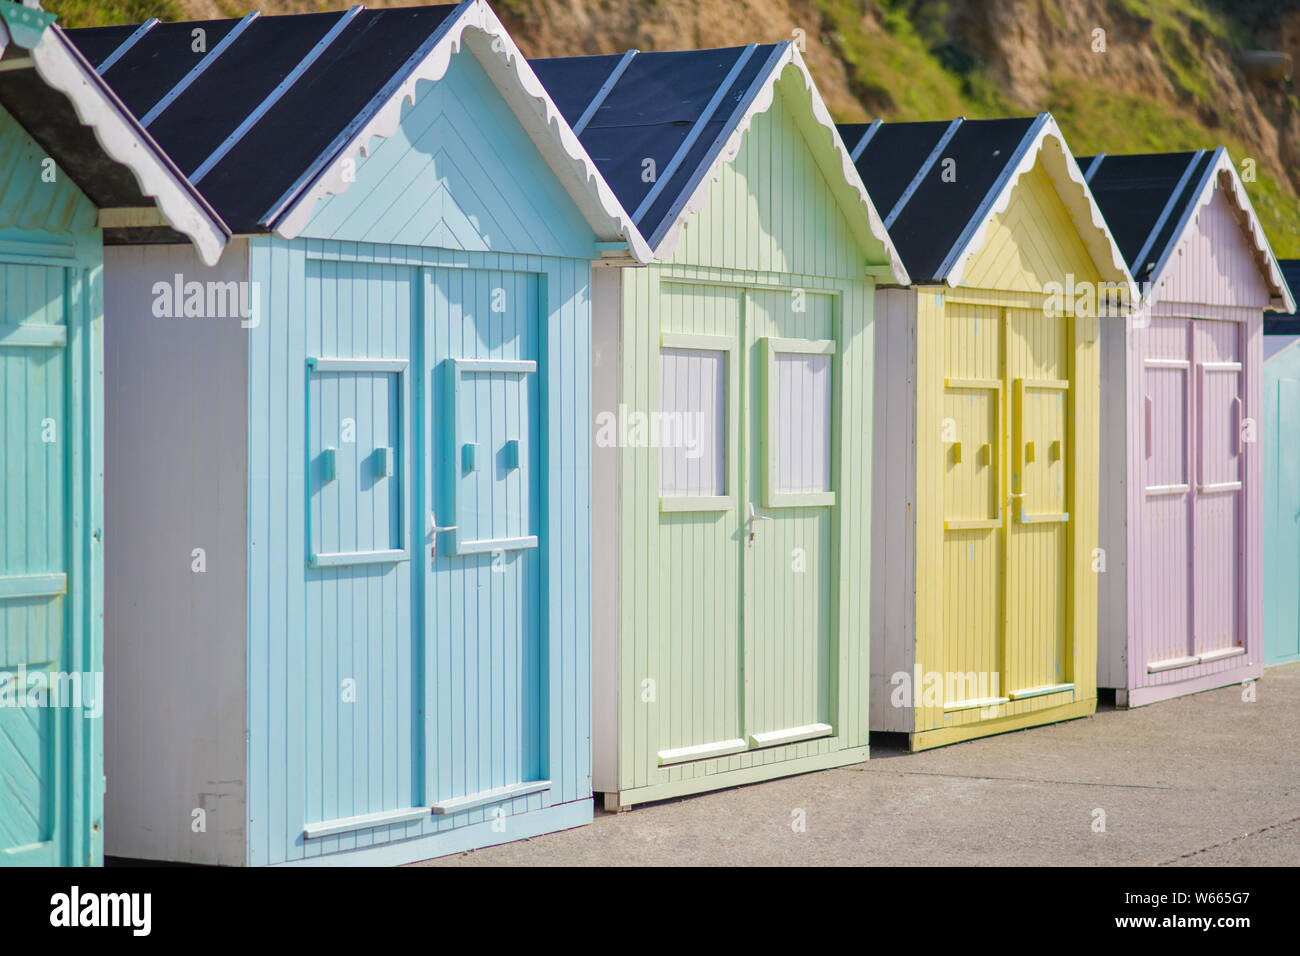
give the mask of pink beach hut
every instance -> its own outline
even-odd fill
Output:
[[[1119,706],[1134,706],[1256,678],[1262,671],[1261,482],[1261,395],[1263,311],[1294,309],[1292,298],[1244,187],[1224,148],[1184,153],[1085,157],[1077,160],[1143,294],[1138,309],[1126,318],[1102,323],[1101,551],[1093,557],[1100,579],[1099,688],[1114,688]]]

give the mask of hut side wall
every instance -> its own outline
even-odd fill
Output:
[[[104,717],[107,789],[105,811],[106,851],[117,856],[218,865],[238,865],[244,860],[247,527],[248,337],[238,310],[239,284],[248,281],[247,243],[236,240],[216,267],[205,267],[190,245],[109,247],[105,251],[106,364],[105,675],[113,693]],[[236,287],[235,300],[224,297],[229,283]],[[220,304],[208,293],[221,288]],[[192,827],[201,810],[201,829]]]
[[[1126,316],[1101,319],[1101,380],[1100,516],[1100,543],[1106,565],[1099,577],[1098,687],[1123,688],[1127,680],[1129,573],[1129,486],[1127,442],[1114,440],[1116,435],[1127,435],[1131,364],[1129,360],[1129,320]]]
[[[876,292],[876,342],[874,380],[873,518],[870,669],[871,729],[909,733],[913,727],[911,706],[897,706],[910,702],[910,688],[914,679],[916,578],[915,531],[916,507],[916,290],[884,289]],[[906,686],[895,678],[899,673],[906,675]]]
[[[618,791],[619,697],[619,648],[622,490],[620,461],[622,453],[618,443],[599,440],[597,424],[592,422],[592,574],[593,789],[600,793]],[[594,415],[606,410],[616,415],[620,399],[623,270],[616,268],[592,268],[592,406]]]

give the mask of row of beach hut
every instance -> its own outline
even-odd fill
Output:
[[[1075,158],[1052,117],[836,126],[794,44],[527,61],[485,2],[60,31],[50,15],[0,0],[0,810],[0,862],[93,865],[107,855],[227,865],[407,862],[585,824],[598,794],[607,809],[865,760],[871,731],[901,732],[914,750],[1093,713],[1102,687],[1130,706],[1259,677],[1265,660],[1299,657],[1300,348],[1282,349],[1265,365],[1264,311],[1296,308],[1240,178],[1225,151]]]

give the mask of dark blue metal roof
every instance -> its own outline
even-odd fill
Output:
[[[66,31],[72,41],[236,233],[263,231],[298,186],[326,167],[343,144],[344,134],[370,118],[383,104],[395,81],[415,66],[416,55],[433,46],[457,6],[443,5],[377,10],[356,7],[343,12],[245,18]],[[203,50],[195,51],[193,33],[204,30]]]
[[[1153,280],[1155,272],[1178,237],[1178,228],[1213,168],[1218,153],[1214,150],[1198,150],[1189,152],[1111,156],[1104,155],[1076,158],[1099,206],[1135,280],[1140,284]]]
[[[1271,317],[1266,313],[1264,320],[1264,326],[1265,334],[1280,334],[1295,335],[1300,334],[1300,313],[1284,313]],[[1289,260],[1279,260],[1279,266],[1284,280],[1291,289],[1293,293],[1300,288],[1300,260],[1293,259]]]
[[[530,60],[531,65],[623,206],[653,249],[663,240],[702,177],[711,166],[776,63],[784,44],[682,52],[642,53],[638,51],[612,55]]]
[[[1042,117],[907,123],[844,124],[837,127],[914,283],[941,282],[952,265],[952,253],[970,238],[990,207],[1012,167],[1035,134]]]

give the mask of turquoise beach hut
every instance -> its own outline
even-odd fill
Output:
[[[1264,493],[1263,537],[1263,642],[1265,666],[1300,660],[1300,316],[1293,313],[1264,319],[1263,418],[1261,431]],[[1300,287],[1300,260],[1281,260],[1279,264],[1283,277],[1293,291]]]
[[[102,623],[104,561],[102,344],[104,331],[101,282],[103,244],[159,234],[184,244],[195,261],[214,262],[229,237],[224,225],[98,78],[47,13],[0,0],[0,866],[98,864],[103,858],[102,712],[105,704]]]

